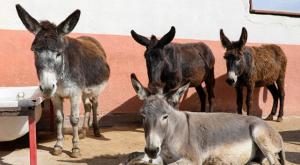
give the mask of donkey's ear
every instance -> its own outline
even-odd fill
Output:
[[[138,34],[133,30],[131,30],[131,34],[134,40],[140,44],[144,46],[148,46],[150,44],[150,40],[147,38],[143,36]]]
[[[61,23],[57,26],[57,30],[58,34],[63,35],[65,35],[69,33],[73,30],[77,23],[79,19],[81,13],[80,10],[76,9],[78,10],[76,10],[71,14]]]
[[[172,26],[169,32],[162,37],[158,42],[156,46],[157,47],[162,47],[168,44],[174,39],[176,31],[174,26]]]
[[[166,94],[165,95],[165,96],[167,100],[171,105],[175,105],[179,103],[177,102],[179,102],[181,97],[182,97],[189,87],[190,83],[186,83],[186,84],[177,89],[178,90],[171,91]]]
[[[247,41],[247,35],[248,37],[247,32],[247,31],[245,27],[244,28],[243,26],[242,31],[239,41],[239,46],[241,49],[244,45],[245,47],[245,45]]]
[[[142,100],[146,99],[149,95],[149,93],[147,89],[143,87],[143,86],[139,81],[134,73],[132,73],[131,76],[131,80],[133,87],[136,92],[138,97],[139,97],[140,100]]]
[[[41,27],[38,21],[31,16],[21,5],[17,4],[16,7],[17,12],[19,17],[24,25],[31,33],[36,34],[41,30]]]
[[[229,48],[230,47],[232,43],[231,42],[225,35],[222,28],[221,30],[220,28],[220,39],[223,47],[225,48]]]

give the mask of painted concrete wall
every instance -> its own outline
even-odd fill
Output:
[[[132,89],[129,77],[130,73],[135,72],[140,80],[146,85],[147,81],[146,68],[143,53],[145,48],[134,42],[129,35],[130,30],[134,29],[138,32],[147,36],[154,34],[160,36],[167,32],[172,24],[177,28],[176,42],[192,42],[203,41],[211,47],[216,58],[216,99],[218,111],[234,112],[236,107],[234,89],[224,84],[226,69],[223,57],[224,50],[219,41],[219,29],[223,27],[229,38],[235,39],[239,37],[242,25],[248,28],[250,43],[256,45],[260,43],[279,43],[287,54],[288,62],[286,88],[286,104],[285,108],[286,114],[300,114],[299,107],[300,89],[298,85],[300,81],[300,70],[298,52],[300,52],[300,19],[276,16],[256,15],[249,14],[249,5],[247,0],[217,0],[213,1],[209,0],[191,0],[187,1],[179,0],[154,0],[150,1],[132,0],[125,1],[121,0],[99,1],[95,0],[87,1],[56,0],[46,1],[30,0],[15,1],[5,0],[0,2],[0,51],[0,86],[11,86],[38,85],[33,60],[33,53],[29,50],[34,36],[26,31],[15,11],[15,4],[19,3],[33,16],[39,20],[48,19],[58,24],[74,10],[78,8],[82,11],[80,20],[72,36],[87,35],[94,37],[102,43],[106,51],[111,69],[111,75],[107,89],[103,91],[100,100],[100,111],[102,115],[110,113],[126,113],[137,112],[141,104]],[[254,114],[260,115],[269,113],[272,105],[272,98],[265,88],[256,89],[254,97]],[[199,107],[199,102],[194,89],[190,89],[181,107],[184,109],[197,111]]]
[[[249,39],[250,42],[258,42],[292,44],[296,44],[300,43],[300,19],[296,18],[249,14],[249,0],[192,0],[128,0],[91,0],[87,1],[83,0],[46,0],[42,1],[38,0],[2,0],[0,14],[1,21],[0,26],[1,29],[12,29],[25,30],[17,16],[15,9],[15,4],[19,3],[35,17],[39,20],[48,19],[56,23],[61,22],[69,14],[76,9],[81,9],[82,13],[80,20],[74,32],[85,33],[105,34],[128,35],[131,29],[135,29],[139,32],[148,35],[154,34],[161,35],[165,33],[173,24],[177,29],[177,37],[182,38],[206,40],[219,40],[219,29],[223,28],[228,35],[234,38],[238,37],[242,26],[246,26],[250,34]]]

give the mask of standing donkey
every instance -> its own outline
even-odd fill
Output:
[[[88,120],[92,108],[93,111],[93,120],[94,136],[100,136],[97,119],[98,97],[99,93],[103,90],[109,78],[110,70],[106,60],[106,56],[104,50],[98,41],[90,37],[84,36],[75,39],[65,36],[73,30],[79,19],[80,15],[80,11],[76,10],[61,23],[57,26],[47,21],[43,21],[39,22],[27,13],[20,5],[16,5],[17,12],[21,20],[25,26],[31,33],[35,34],[35,38],[32,44],[31,50],[34,52],[35,58],[35,64],[40,84],[40,89],[45,97],[52,97],[52,98],[56,112],[57,126],[57,141],[54,147],[53,155],[58,155],[62,153],[63,143],[63,133],[62,133],[64,117],[63,110],[63,102],[64,98],[70,98],[71,106],[71,112],[70,121],[73,128],[73,145],[71,157],[79,157],[80,155],[78,131],[79,115],[79,111],[81,98],[84,104],[85,114],[83,128],[88,129]]]
[[[196,43],[181,44],[175,43],[170,43],[173,39],[175,35],[175,28],[171,27],[170,31],[159,40],[153,35],[152,35],[150,40],[147,38],[138,34],[132,30],[131,34],[134,40],[140,44],[146,47],[144,55],[146,59],[147,70],[149,82],[148,87],[152,94],[161,93],[166,93],[181,86],[187,82],[191,82],[191,87],[195,87],[201,102],[201,112],[205,112],[206,96],[204,89],[201,85],[204,80],[208,92],[209,110],[211,113],[214,103],[214,87],[215,83],[214,72],[214,67],[215,59],[212,52],[208,46],[202,42]]]
[[[247,39],[247,30],[243,27],[239,41],[231,42],[224,34],[222,28],[220,31],[220,36],[223,47],[227,49],[226,50],[224,57],[226,61],[227,69],[227,75],[228,77],[226,81],[229,85],[236,87],[237,99],[237,110],[239,114],[242,114],[243,96],[242,89],[244,85],[247,89],[247,95],[246,99],[247,111],[247,115],[249,115],[249,112],[252,106],[252,98],[253,92],[255,87],[259,87],[266,86],[271,93],[273,97],[273,105],[272,110],[266,120],[273,120],[273,117],[276,113],[278,105],[278,97],[280,101],[279,113],[278,116],[277,121],[282,121],[285,92],[284,89],[284,84],[287,61],[287,59],[284,53],[280,47],[276,45],[263,45],[259,47],[251,47],[245,46]]]

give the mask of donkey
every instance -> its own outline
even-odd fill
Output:
[[[283,141],[280,134],[258,117],[252,116],[244,116],[236,114],[226,113],[200,113],[180,111],[169,104],[178,101],[188,88],[189,84],[184,85],[178,89],[165,94],[150,95],[146,89],[141,84],[135,76],[131,77],[132,84],[139,98],[143,100],[144,104],[140,110],[142,116],[146,142],[145,152],[149,158],[155,161],[160,157],[164,164],[183,164],[187,165],[214,164],[230,164],[237,165],[246,164],[252,162],[261,162],[266,159],[272,165],[279,162],[285,165],[285,153],[283,149]],[[146,160],[144,156],[142,159]]]
[[[166,93],[173,89],[177,88],[188,82],[191,82],[191,87],[195,87],[201,102],[201,112],[205,112],[206,98],[206,93],[201,85],[203,81],[205,82],[208,94],[209,108],[210,113],[213,109],[215,95],[213,89],[215,85],[214,68],[215,59],[212,52],[208,46],[202,42],[196,43],[179,44],[177,43],[170,43],[173,39],[175,35],[175,28],[171,27],[170,31],[159,40],[153,35],[152,35],[150,40],[147,38],[138,34],[133,30],[131,32],[133,39],[140,44],[146,47],[144,55],[146,59],[147,70],[149,82],[148,87],[152,94],[155,94],[160,92]]]
[[[273,104],[272,111],[266,119],[269,120],[273,120],[273,117],[276,113],[278,105],[278,97],[280,101],[279,113],[277,120],[278,122],[282,121],[285,92],[284,88],[284,84],[287,61],[287,59],[283,51],[279,46],[275,45],[263,45],[259,47],[253,47],[245,46],[247,39],[247,30],[243,27],[241,35],[239,41],[231,42],[225,35],[221,28],[220,33],[221,42],[223,46],[226,50],[224,57],[226,61],[227,71],[227,75],[228,77],[226,81],[228,84],[235,87],[237,96],[237,112],[242,115],[243,95],[243,87],[247,87],[247,95],[246,99],[247,111],[247,115],[249,115],[249,112],[252,106],[252,98],[253,92],[255,87],[259,87],[266,86],[271,93],[273,97]]]
[[[35,35],[35,38],[30,49],[34,52],[36,70],[40,84],[40,89],[45,97],[48,98],[52,97],[53,104],[56,111],[57,127],[57,141],[54,147],[53,155],[58,155],[62,153],[63,143],[63,133],[62,133],[64,117],[63,110],[63,102],[64,98],[70,98],[71,106],[71,112],[70,121],[73,128],[73,145],[71,157],[79,157],[80,155],[78,131],[79,115],[79,111],[81,98],[84,104],[85,114],[83,125],[84,130],[88,128],[88,123],[91,110],[93,111],[93,120],[94,136],[100,136],[97,119],[98,97],[99,93],[103,90],[107,83],[110,74],[110,70],[106,60],[106,55],[103,48],[98,41],[93,38],[85,36],[77,38],[72,38],[65,36],[73,30],[79,19],[80,15],[80,10],[76,10],[61,23],[57,26],[49,21],[43,21],[39,22],[27,13],[20,5],[16,5],[17,12],[22,22],[29,31]]]

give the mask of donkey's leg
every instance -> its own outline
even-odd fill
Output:
[[[98,101],[98,96],[96,96],[91,99],[92,103],[93,115],[93,124],[94,136],[99,137],[100,137],[100,133],[99,126],[97,118]]]
[[[75,95],[70,98],[71,104],[71,111],[70,122],[72,126],[73,130],[73,137],[72,141],[73,145],[71,157],[75,158],[80,157],[79,140],[78,132],[79,114],[81,95]]]
[[[276,114],[278,105],[278,96],[279,98],[278,94],[279,96],[278,90],[275,84],[274,84],[267,86],[267,87],[270,92],[271,92],[273,99],[273,104],[271,113],[270,113],[266,119],[267,120],[273,120],[273,116]]]
[[[243,99],[243,88],[241,86],[237,86],[235,87],[236,91],[236,96],[237,110],[238,114],[242,114]]]
[[[82,100],[84,105],[84,109],[85,111],[83,123],[82,132],[84,137],[85,137],[87,132],[89,128],[90,114],[92,106],[92,105],[89,98],[85,96],[82,96]]]
[[[196,163],[194,162],[193,162],[190,160],[183,158],[180,159],[175,162],[168,164],[169,165],[191,165]]]
[[[215,101],[214,89],[215,85],[214,70],[214,68],[212,68],[209,72],[209,74],[206,80],[205,81],[206,86],[208,95],[209,108],[209,112],[213,112]]]
[[[200,100],[201,106],[201,110],[199,111],[203,112],[206,112],[206,94],[202,86],[201,87],[201,83],[200,85],[196,87],[196,89],[198,96]]]
[[[142,164],[140,165],[145,164],[150,164],[151,161],[151,164],[159,165],[163,165],[164,164],[162,159],[159,155],[156,159],[151,159],[143,152],[132,152],[134,153],[130,153],[127,157],[125,162],[120,164],[121,165],[133,165]]]
[[[273,165],[278,164],[278,160],[275,155],[273,150],[276,148],[272,143],[272,139],[269,139],[270,137],[268,130],[261,126],[257,125],[253,125],[251,126],[250,127],[251,135],[253,139],[253,140],[258,147],[261,151],[263,154],[267,159],[270,165]]]
[[[54,144],[54,149],[52,154],[55,155],[60,155],[62,153],[63,143],[63,138],[64,140],[63,133],[63,123],[64,119],[63,108],[63,98],[57,95],[55,95],[52,99],[54,108],[56,111],[56,117],[57,135],[57,140],[55,146]]]
[[[254,88],[254,84],[252,85],[251,83],[248,87],[247,85],[247,94],[246,99],[247,113],[248,117],[250,115],[250,111],[252,108],[253,101],[252,99]]]
[[[284,83],[285,85],[284,80],[284,76],[282,76],[282,77],[278,79],[276,83],[277,83],[279,94],[280,105],[279,106],[279,112],[278,116],[277,121],[280,122],[283,120],[282,115],[283,117],[283,112],[284,104],[285,94]]]

